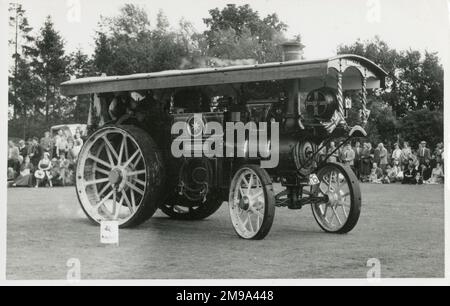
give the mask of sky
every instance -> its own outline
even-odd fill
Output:
[[[36,30],[41,27],[47,15],[51,16],[57,29],[66,41],[66,50],[70,52],[80,48],[90,55],[94,49],[94,34],[101,16],[116,16],[119,9],[124,3],[133,3],[141,5],[146,9],[154,25],[158,10],[162,9],[167,16],[171,24],[175,26],[182,17],[190,21],[198,31],[206,30],[202,19],[209,16],[207,10],[218,7],[224,7],[228,2],[240,5],[248,3],[263,16],[274,12],[289,26],[287,36],[292,37],[297,34],[301,34],[305,47],[304,56],[309,59],[335,56],[338,45],[354,43],[358,38],[363,40],[370,39],[378,35],[392,47],[401,50],[410,49],[438,52],[441,57],[446,55],[450,13],[450,0],[285,0],[193,0],[187,1],[172,0],[16,0],[22,3],[31,24]]]

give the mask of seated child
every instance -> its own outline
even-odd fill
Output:
[[[411,160],[410,161],[407,168],[404,172],[404,177],[402,183],[403,184],[417,184],[416,176],[417,172],[415,168],[414,162],[415,161]],[[419,175],[420,177],[420,174]]]
[[[369,176],[369,182],[378,184],[382,183],[383,173],[381,169],[381,168],[378,167],[377,163],[373,163],[373,167],[371,168],[371,172]]]

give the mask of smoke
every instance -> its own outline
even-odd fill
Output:
[[[233,60],[214,58],[216,57],[209,59],[212,64],[213,67],[225,67],[230,66],[249,65],[253,65],[257,64],[257,61],[254,59],[241,59]]]
[[[189,58],[183,58],[181,63],[178,69],[186,69],[203,68],[226,67],[231,66],[250,65],[254,65],[258,62],[254,59],[238,59],[234,60],[228,59],[222,59],[215,57],[199,56],[201,57]]]

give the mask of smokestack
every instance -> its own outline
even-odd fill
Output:
[[[302,51],[302,44],[296,41],[289,41],[282,44],[281,43],[283,55],[282,56],[282,60],[283,62],[288,61],[301,60],[303,52]]]
[[[286,109],[284,127],[285,130],[290,130],[296,127],[299,121],[297,121],[296,116],[295,106],[298,101],[299,93],[299,81],[295,79],[290,81],[288,96],[288,100],[286,104]],[[302,44],[296,41],[289,41],[281,44],[282,50],[282,61],[285,62],[290,61],[301,60],[303,52],[302,51]]]

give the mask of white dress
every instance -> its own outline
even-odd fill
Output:
[[[73,149],[73,153],[76,159],[78,157],[79,153],[80,152],[83,145],[83,141],[82,139],[79,139],[75,140]]]

